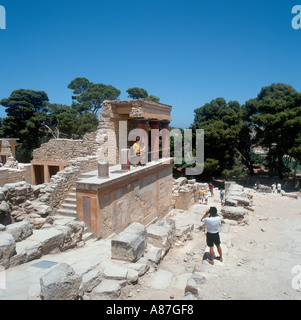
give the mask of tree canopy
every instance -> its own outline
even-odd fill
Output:
[[[193,124],[191,126],[192,129],[204,129],[205,141],[205,155],[204,174],[207,167],[207,174],[214,175],[214,174],[226,176],[230,173],[238,173],[239,161],[247,168],[250,174],[254,174],[253,162],[255,158],[252,149],[255,146],[260,146],[268,148],[268,165],[270,173],[277,170],[279,177],[282,178],[284,174],[284,165],[283,160],[286,155],[294,159],[296,167],[301,158],[301,94],[295,90],[292,86],[281,83],[269,85],[262,88],[257,97],[249,100],[242,106],[236,101],[231,101],[227,103],[223,98],[217,98],[199,108],[195,109],[195,115]]]
[[[78,77],[71,81],[68,86],[69,89],[73,90],[73,94],[72,98],[75,102],[73,106],[77,108],[80,113],[90,112],[96,114],[98,113],[102,106],[103,101],[108,100],[116,100],[120,96],[121,92],[116,88],[111,85],[107,85],[99,83],[95,84],[87,79]]]
[[[273,171],[275,162],[280,177],[283,178],[283,159],[284,155],[290,155],[300,159],[300,145],[299,143],[301,127],[301,95],[292,86],[282,83],[278,83],[262,88],[256,99],[249,100],[246,104],[247,111],[249,112],[252,124],[256,130],[257,144],[269,148],[269,169]]]
[[[0,104],[6,108],[7,117],[3,119],[2,125],[3,125],[2,129],[5,137],[16,137],[20,139],[18,149],[21,153],[24,161],[30,161],[33,149],[38,148],[45,134],[45,130],[44,126],[47,120],[47,105],[49,101],[48,95],[43,91],[39,91],[20,89],[12,92],[9,97],[0,101]]]

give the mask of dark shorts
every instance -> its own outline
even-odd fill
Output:
[[[215,245],[220,245],[220,239],[219,232],[215,233],[208,233],[207,231],[207,245],[208,247],[212,247],[215,243]]]

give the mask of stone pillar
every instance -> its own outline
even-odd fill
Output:
[[[47,164],[45,164],[44,167],[44,183],[49,183],[50,181],[50,179],[49,168]]]
[[[151,157],[152,161],[154,160],[158,160],[159,158],[159,121],[152,120],[151,122],[150,120],[151,130]]]
[[[121,170],[130,170],[130,158],[129,160],[130,149],[121,149],[121,153],[120,157],[121,163]]]
[[[161,128],[162,142],[162,157],[169,157],[170,155],[170,145],[169,128],[169,121],[162,121],[161,124],[162,130]]]
[[[107,162],[98,162],[98,178],[103,179],[109,178],[109,163]]]

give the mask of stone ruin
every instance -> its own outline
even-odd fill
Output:
[[[240,185],[235,182],[227,181],[225,183],[225,198],[223,206],[221,212],[224,218],[224,219],[235,220],[241,223],[247,223],[247,210],[255,211],[252,207],[252,201],[253,195],[249,193],[246,193],[244,188]]]

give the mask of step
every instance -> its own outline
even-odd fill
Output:
[[[77,206],[76,203],[68,203],[64,202],[61,206],[62,209],[67,209],[76,211]]]
[[[76,202],[77,204],[76,199],[67,197],[64,201],[64,203],[76,204]]]
[[[76,210],[64,209],[60,208],[59,210],[58,208],[57,214],[64,216],[73,217],[77,216],[77,214]]]
[[[69,191],[69,195],[68,193],[67,197],[72,198],[76,198],[76,192],[71,191],[70,193]]]

